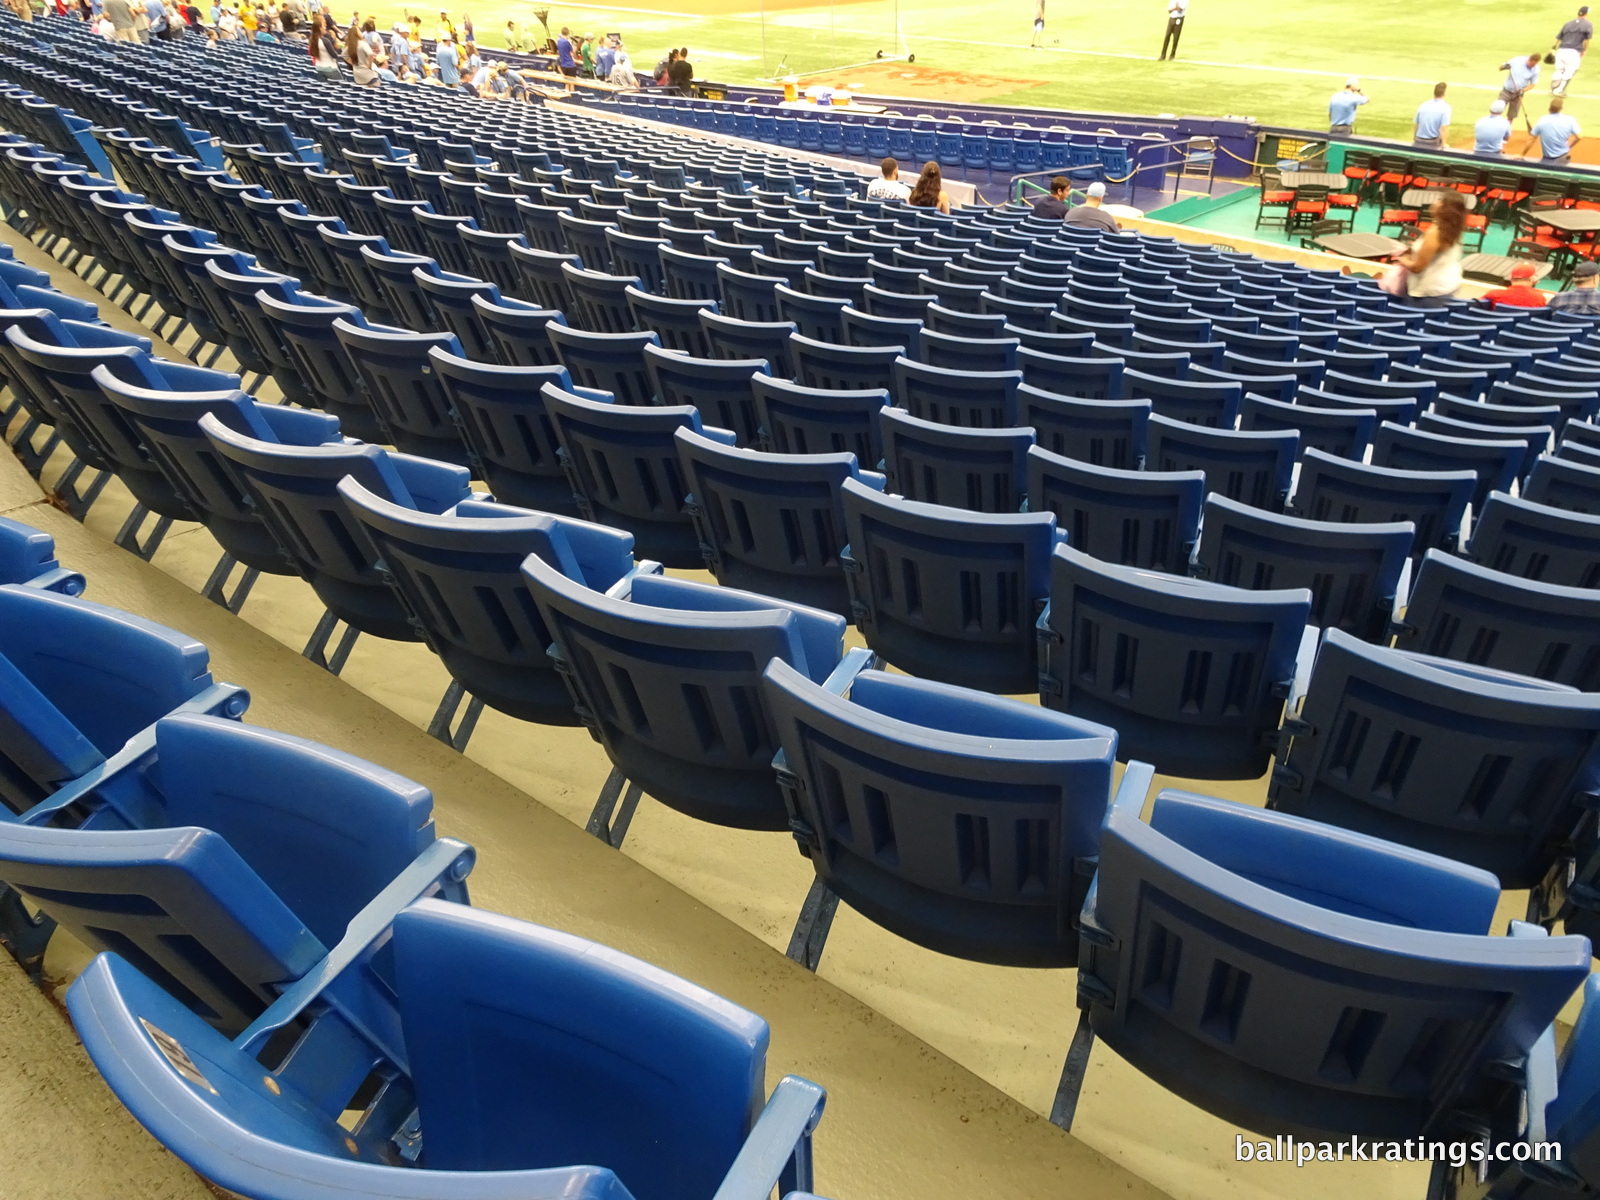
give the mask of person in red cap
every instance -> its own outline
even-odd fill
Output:
[[[1531,262],[1519,262],[1512,267],[1510,274],[1510,285],[1486,293],[1482,298],[1490,307],[1507,306],[1511,307],[1532,308],[1544,307],[1547,302],[1546,295],[1535,286],[1535,268]]]

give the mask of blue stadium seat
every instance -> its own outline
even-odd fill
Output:
[[[688,490],[678,459],[674,432],[685,427],[730,446],[735,442],[733,432],[702,425],[699,412],[691,406],[641,407],[615,404],[595,393],[580,395],[548,382],[540,392],[561,452],[560,459],[583,517],[632,532],[640,555],[676,568],[698,568],[704,564],[686,500]]]
[[[712,357],[712,347],[699,318],[701,311],[717,312],[717,302],[713,299],[677,299],[649,294],[635,288],[626,294],[639,331],[654,331],[664,348],[701,358]]]
[[[1600,469],[1549,455],[1541,455],[1520,491],[1522,497],[1527,500],[1581,514],[1600,514]]]
[[[1303,453],[1291,514],[1313,520],[1364,524],[1409,521],[1417,528],[1412,553],[1417,558],[1429,548],[1456,549],[1465,512],[1478,486],[1478,475],[1472,470],[1439,471],[1394,469],[1353,462],[1312,447]]]
[[[1531,582],[1436,551],[1429,551],[1420,563],[1403,621],[1397,628],[1395,647],[1575,687],[1583,691],[1600,691],[1600,592],[1580,587],[1561,586],[1546,580]]]
[[[310,584],[327,611],[307,646],[304,655],[338,674],[359,632],[400,641],[419,641],[419,633],[391,589],[336,489],[340,480],[349,475],[386,500],[424,512],[443,513],[471,496],[466,469],[365,444],[290,445],[264,440],[230,428],[213,413],[200,417],[199,427],[252,503],[284,555]],[[332,656],[325,650],[339,622],[348,626]]]
[[[925,363],[946,369],[985,373],[1011,371],[1019,366],[1020,337],[980,337],[941,333],[926,327],[919,341],[918,351]]]
[[[562,311],[542,308],[506,297],[496,300],[486,295],[474,295],[471,300],[476,326],[482,330],[493,350],[492,360],[506,365],[529,366],[554,366],[558,360],[546,330],[549,325],[564,325],[566,320]]]
[[[1131,358],[1122,380],[1122,394],[1125,398],[1150,400],[1154,414],[1195,425],[1231,430],[1239,413],[1245,387],[1241,383],[1201,381],[1160,377],[1131,367]]]
[[[1567,849],[1565,844],[1580,818],[1578,792],[1590,788],[1600,764],[1600,697],[1526,677],[1422,654],[1365,645],[1335,629],[1323,639],[1297,712],[1285,728],[1291,736],[1274,772],[1268,802],[1278,809],[1439,854],[1492,872],[1507,889],[1535,888]]]
[[[1057,549],[1051,561],[1050,602],[1039,622],[1043,655],[1039,680],[1041,704],[1117,728],[1125,755],[1153,763],[1161,773],[1199,779],[1256,779],[1265,772],[1287,695],[1314,638],[1307,630],[1312,595],[1305,589],[1255,591],[1111,565],[1066,546]]]
[[[1440,472],[1466,469],[1474,471],[1479,479],[1471,497],[1474,509],[1480,509],[1490,490],[1507,491],[1520,476],[1526,449],[1525,443],[1508,437],[1491,440],[1479,440],[1428,432],[1383,421],[1372,439],[1371,465],[1399,470]]]
[[[1122,470],[1137,470],[1146,462],[1147,432],[1152,409],[1150,400],[1099,400],[1064,397],[1024,383],[1017,390],[1015,417],[1006,424],[1015,427],[1033,427],[1037,444],[1048,451],[1095,465]]]
[[[344,434],[366,441],[382,441],[384,435],[365,393],[365,386],[332,329],[334,321],[342,318],[353,323],[363,320],[358,308],[301,292],[282,300],[267,293],[257,296],[263,318],[276,329],[277,335],[296,365],[298,373],[314,393],[317,407],[338,418]]]
[[[574,703],[615,767],[588,824],[590,832],[620,846],[641,791],[694,818],[737,828],[782,830],[789,818],[770,763],[777,748],[760,693],[760,673],[772,657],[789,662],[820,683],[839,665],[846,622],[842,617],[752,593],[640,572],[609,592],[589,589],[535,556],[524,567],[528,585],[556,647],[557,664],[570,685]]]
[[[1206,487],[1203,471],[1168,472],[1120,470],[1065,457],[1036,446],[1027,451],[1027,511],[1052,513],[1071,546],[1104,562],[1181,575],[1187,574],[1199,530]]]
[[[1458,1137],[1479,1112],[1516,1104],[1522,1079],[1495,1070],[1495,1061],[1523,1061],[1589,968],[1587,938],[1549,938],[1538,928],[1515,922],[1511,937],[1487,937],[1500,889],[1486,873],[1399,846],[1238,803],[1170,790],[1157,793],[1148,824],[1140,819],[1138,789],[1124,789],[1104,826],[1095,889],[1084,915],[1079,981],[1080,1023],[1052,1119],[1069,1126],[1093,1037],[1154,1081],[1230,1124],[1270,1140],[1282,1133],[1305,1139]],[[1436,1163],[1434,1188],[1442,1188],[1450,1166]],[[1475,1035],[1450,1038],[1438,1031],[1470,1029]]]
[[[848,452],[875,468],[883,456],[878,414],[891,401],[887,388],[844,390],[808,387],[774,376],[755,376],[752,381],[761,427],[763,448],[782,454],[816,454]]]
[[[904,346],[880,346],[860,347],[818,340],[796,333],[789,338],[789,353],[794,366],[794,380],[807,387],[843,391],[854,391],[892,387],[894,379],[894,364],[904,353]]]
[[[62,568],[56,558],[54,540],[49,534],[11,518],[0,517],[0,585],[18,584],[75,597],[81,595],[85,587],[85,579],[80,573]]]
[[[118,1096],[163,1144],[212,1183],[265,1200],[288,1200],[320,1193],[366,1200],[403,1195],[555,1194],[575,1200],[695,1200],[712,1195],[762,1196],[812,1188],[811,1137],[826,1098],[821,1087],[786,1075],[762,1108],[768,1028],[762,1019],[655,967],[586,940],[459,905],[426,899],[392,919],[393,985],[382,1012],[402,1048],[339,1016],[340,982],[318,979],[286,994],[253,1029],[230,1042],[164,995],[121,956],[99,957],[68,993],[69,1012],[85,1032],[86,1048]],[[306,1013],[309,1026],[298,1048],[336,1039],[374,1064],[409,1101],[396,1104],[388,1087],[357,1097],[365,1107],[353,1129],[339,1123],[350,1096],[317,1073],[321,1057],[301,1052],[264,1076],[274,1085],[262,1096],[264,1035]],[[388,1151],[397,1139],[419,1146],[418,1167]],[[499,1015],[491,1030],[473,1024],[488,1007]],[[461,1063],[475,1054],[483,1069],[462,1072]]]
[[[1034,441],[1032,430],[958,427],[920,419],[892,406],[879,412],[887,490],[912,501],[950,506],[977,512],[1018,513],[1025,492],[1026,456]]]
[[[1338,457],[1362,461],[1377,424],[1378,415],[1375,409],[1349,408],[1319,408],[1303,402],[1290,404],[1252,394],[1244,397],[1241,405],[1239,427],[1242,431],[1294,430],[1299,434],[1301,450],[1316,448]]]
[[[454,680],[428,729],[432,735],[463,750],[484,703],[517,719],[548,724],[577,724],[567,692],[547,655],[550,635],[536,616],[520,570],[524,558],[535,553],[577,581],[603,591],[634,570],[631,534],[567,518],[476,500],[462,501],[448,515],[425,514],[385,500],[350,478],[339,483],[339,492],[428,644]],[[471,701],[457,728],[451,725],[464,698]]]
[[[1471,538],[1465,551],[1468,557],[1496,571],[1537,582],[1576,588],[1600,588],[1600,515],[1574,513],[1493,491],[1473,524]]]
[[[1289,494],[1298,448],[1298,432],[1291,430],[1240,432],[1224,428],[1210,429],[1154,415],[1149,420],[1148,468],[1165,472],[1199,470],[1206,472],[1208,491],[1271,512],[1282,512]]]
[[[978,428],[1005,428],[1017,405],[1017,391],[1022,379],[1021,371],[977,372],[933,366],[902,355],[893,364],[893,392],[898,406],[919,419],[948,425]]]
[[[1065,358],[1023,349],[1018,351],[1017,360],[1026,384],[1059,396],[1100,400],[1125,398],[1127,394],[1123,377],[1125,360],[1115,357]]]
[[[1031,967],[1071,966],[1076,956],[1075,924],[1102,820],[1111,797],[1117,741],[1116,731],[1023,703],[957,687],[870,669],[870,656],[854,651],[834,678],[822,682],[778,661],[766,667],[764,690],[782,749],[776,763],[794,818],[791,828],[817,874],[788,954],[815,971],[839,899],[876,924],[933,951],[982,962]]]
[[[720,312],[727,316],[746,321],[772,323],[788,320],[779,311],[775,289],[785,282],[782,278],[737,270],[727,263],[719,263],[716,269],[718,288],[716,299],[720,299]]]
[[[564,326],[547,326],[546,331],[559,360],[579,386],[610,393],[619,406],[649,406],[657,401],[645,364],[644,353],[647,347],[659,347],[659,340],[653,332],[635,333],[601,333]]]
[[[1002,514],[976,513],[884,495],[849,479],[841,487],[850,543],[842,556],[857,624],[868,646],[899,668],[926,678],[1006,694],[1032,692],[1037,672],[1033,618],[1046,593],[1050,550],[1063,539],[1050,513]]]
[[[839,489],[846,478],[882,490],[883,476],[860,469],[853,453],[776,454],[725,446],[686,428],[674,434],[704,561],[719,583],[846,615],[851,612],[839,553],[846,542],[844,514]]]
[[[461,437],[449,401],[432,370],[429,355],[434,346],[448,354],[463,355],[462,347],[453,333],[415,333],[402,329],[350,322],[341,318],[333,322],[333,331],[365,383],[369,401],[385,433],[385,442],[406,453],[475,468],[473,474],[481,475]]]
[[[609,334],[624,334],[634,332],[635,321],[628,303],[627,291],[631,287],[638,289],[641,283],[635,276],[619,276],[578,267],[564,261],[559,268],[571,301],[562,307],[571,325],[591,332]],[[544,303],[547,298],[535,295],[528,298]]]
[[[1206,498],[1195,574],[1223,584],[1255,590],[1303,588],[1312,592],[1310,624],[1342,629],[1366,640],[1386,642],[1415,532],[1411,523],[1355,524],[1318,521],[1269,513],[1213,493]]]
[[[710,357],[740,359],[766,358],[773,376],[791,380],[795,374],[788,340],[797,330],[792,322],[756,322],[725,315],[707,308],[701,312],[698,319],[709,343]]]

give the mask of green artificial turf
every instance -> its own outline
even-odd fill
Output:
[[[1192,0],[1178,62],[1155,62],[1165,24],[1165,4],[1158,0],[1127,4],[1049,4],[1044,49],[1029,50],[1034,0],[1008,0],[1003,4],[878,0],[780,12],[712,15],[694,0],[678,0],[685,14],[583,5],[551,5],[550,28],[570,25],[575,32],[623,31],[637,68],[649,71],[668,45],[689,44],[698,77],[737,83],[756,83],[784,62],[794,72],[849,65],[896,48],[895,23],[920,69],[983,77],[982,98],[987,102],[1122,112],[1252,116],[1264,122],[1317,128],[1326,124],[1326,100],[1349,73],[1362,76],[1372,101],[1360,114],[1358,133],[1410,139],[1412,113],[1438,80],[1450,82],[1457,143],[1495,97],[1506,58],[1549,49],[1559,27],[1578,7],[1568,0],[1448,0],[1431,4],[1366,0],[1265,3],[1260,0]],[[499,45],[507,17],[536,32],[535,4],[476,5],[471,12],[481,46]],[[1600,57],[1571,86],[1567,108],[1600,137]],[[438,9],[377,7],[381,29],[408,11],[422,12],[429,35]],[[927,99],[971,100],[970,88],[954,77]],[[1551,67],[1545,67],[1534,116],[1543,111]],[[878,69],[858,72],[869,87]],[[705,0],[713,8],[731,0]]]

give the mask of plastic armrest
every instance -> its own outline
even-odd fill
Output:
[[[1130,759],[1127,763],[1108,812],[1121,811],[1137,820],[1142,818],[1142,814],[1155,773],[1153,765]]]
[[[1390,616],[1391,626],[1399,625],[1402,620],[1402,615],[1408,606],[1414,567],[1413,560],[1408,556],[1402,567],[1396,586],[1396,592]]]
[[[295,1020],[390,928],[396,915],[440,884],[464,882],[475,864],[476,851],[472,846],[452,838],[439,838],[425,849],[350,921],[343,939],[317,964],[287,988],[271,1006],[233,1041],[246,1053],[256,1054],[272,1035]]]
[[[136,768],[156,749],[155,723],[131,737],[121,749],[96,766],[60,788],[16,818],[18,823],[34,826],[44,826],[57,813]],[[249,693],[236,685],[223,683],[212,685],[166,715],[194,714],[218,716],[239,719],[249,706]],[[105,798],[108,805],[117,807],[131,828],[146,827],[152,815],[120,809],[118,798],[108,794]],[[131,795],[143,795],[139,789],[133,789]]]
[[[706,439],[728,446],[735,446],[737,442],[737,436],[734,431],[707,425],[703,425],[699,431]]]
[[[1298,714],[1300,704],[1308,689],[1322,633],[1319,627],[1308,625],[1303,632],[1300,645],[1297,651],[1294,671],[1286,700],[1285,711],[1290,717]]]
[[[788,1074],[779,1082],[712,1200],[767,1200],[776,1185],[783,1196],[794,1191],[809,1191],[813,1185],[812,1158],[812,1137],[823,1111],[827,1095],[822,1087],[802,1078]]]
[[[847,693],[857,676],[866,670],[875,668],[877,664],[877,657],[871,650],[864,648],[853,648],[846,652],[822,684],[825,690],[836,695],[843,696]]]
[[[86,586],[84,577],[81,573],[57,567],[44,572],[25,582],[24,586],[46,591],[56,592],[68,596],[80,596],[84,591]]]
[[[620,579],[604,592],[606,596],[613,599],[630,599],[634,579],[641,575],[664,575],[663,565],[653,560],[641,560]]]
[[[858,481],[869,487],[881,492],[886,490],[886,475],[877,471],[859,469],[856,476]]]
[[[435,513],[444,513],[462,500],[471,499],[470,473],[467,468],[443,463],[435,460],[389,450],[387,457],[420,510]]]
[[[257,413],[283,445],[312,446],[342,441],[337,417],[320,411],[294,408],[278,404],[257,404]]]
[[[578,397],[599,403],[615,404],[615,397],[612,392],[601,389],[595,389],[577,385],[570,385],[565,388]]]

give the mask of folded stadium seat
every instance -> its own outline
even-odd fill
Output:
[[[1477,426],[1502,427],[1527,427],[1546,424],[1554,432],[1563,426],[1565,417],[1559,405],[1527,406],[1517,404],[1503,405],[1480,401],[1465,400],[1442,393],[1434,402],[1430,413]]]
[[[215,244],[215,237],[209,232],[166,220],[146,220],[130,211],[124,218],[133,235],[144,242],[148,251],[148,260],[162,278],[163,294],[158,300],[164,308],[190,327],[198,339],[186,352],[193,358],[202,345],[211,345],[213,358],[221,352],[222,334],[214,325],[188,275],[169,252],[164,240],[171,236],[173,244],[199,247]],[[291,216],[286,210],[280,214],[286,225]],[[173,308],[167,308],[167,299],[172,300]],[[175,337],[180,330],[173,329],[170,334]],[[333,265],[326,262],[325,267],[332,271]]]
[[[1125,351],[1112,355],[1097,350],[1097,356],[1114,359],[1120,357],[1127,366],[1121,377],[1119,396],[1150,401],[1154,413],[1191,424],[1214,428],[1232,429],[1247,385],[1237,382],[1169,378],[1134,368],[1134,362],[1141,356]]]
[[[317,968],[354,922],[351,967],[330,1001],[335,1012],[382,1030],[388,1023],[371,1010],[383,987],[371,956],[394,911],[422,895],[443,894],[463,901],[473,851],[463,843],[435,837],[427,789],[326,746],[230,720],[190,713],[161,718],[102,771],[92,790],[103,806],[80,828],[52,827],[51,820],[77,788],[70,784],[15,823],[0,828],[0,870],[13,888],[92,950],[114,952],[140,962],[162,983],[175,1010],[235,1037],[261,1016],[282,989]],[[342,1078],[361,1078],[367,1071],[329,1043],[318,1056],[324,1069],[339,1061]]]
[[[1025,493],[1026,456],[1034,441],[1033,430],[1025,428],[1010,429],[959,427],[922,420],[896,408],[885,408],[878,413],[888,491],[910,500],[979,512],[1018,513]]]
[[[17,584],[74,597],[81,595],[85,588],[85,579],[80,573],[62,568],[56,558],[54,540],[49,534],[10,518],[0,517],[0,585]]]
[[[1301,450],[1316,448],[1335,456],[1360,462],[1364,457],[1379,417],[1376,409],[1349,407],[1324,408],[1312,405],[1303,391],[1297,404],[1289,404],[1253,394],[1244,396],[1240,410],[1239,430],[1247,432],[1285,430],[1298,432]]]
[[[654,330],[664,348],[700,358],[712,357],[710,342],[699,320],[700,311],[719,312],[716,299],[677,299],[648,293],[639,289],[631,289],[626,295],[637,328],[641,331]]]
[[[853,453],[861,463],[870,463],[875,468],[882,458],[882,445],[878,412],[892,402],[887,388],[870,388],[849,390],[810,387],[775,376],[756,375],[752,379],[763,450],[784,454]]]
[[[1392,469],[1343,459],[1310,447],[1302,455],[1290,515],[1316,520],[1359,524],[1410,521],[1417,528],[1411,551],[1415,559],[1431,548],[1456,549],[1466,509],[1479,484],[1477,473],[1470,470],[1440,471]]]
[[[947,308],[937,302],[928,306],[925,315],[926,324],[929,331],[947,335],[969,338],[990,338],[999,337],[1006,322],[1004,314],[967,312]]]
[[[300,377],[311,387],[317,407],[337,418],[345,434],[367,441],[382,441],[384,435],[362,381],[333,330],[333,322],[342,318],[351,322],[363,320],[359,308],[302,292],[280,298],[267,293],[258,295],[262,316],[273,328],[295,364]]]
[[[368,249],[385,254],[389,248],[386,239],[346,231],[328,223],[317,227],[317,233],[323,244],[323,251],[338,272],[341,283],[336,294],[349,297],[357,306],[379,321],[391,321],[396,318],[389,308],[388,294],[367,267],[362,251]],[[180,263],[190,263],[191,276],[195,274],[195,257],[198,252],[173,245],[169,250]],[[205,288],[201,286],[196,289],[205,300]],[[225,335],[229,332],[225,326],[219,326]]]
[[[174,492],[181,494],[224,551],[200,593],[233,612],[240,611],[259,573],[298,574],[198,425],[201,417],[212,413],[226,426],[265,442],[307,446],[342,443],[337,419],[327,414],[255,402],[238,388],[237,376],[148,358],[130,380],[96,367],[91,380],[133,429]],[[236,565],[244,568],[230,595],[227,589]]]
[[[1411,523],[1355,524],[1317,521],[1269,513],[1213,493],[1206,498],[1194,574],[1223,584],[1255,590],[1302,588],[1311,591],[1310,625],[1342,629],[1366,640],[1387,644],[1415,532]]]
[[[617,228],[608,228],[604,234],[609,247],[611,267],[617,274],[634,276],[640,279],[642,291],[654,294],[664,294],[664,275],[659,250],[667,246],[665,239],[631,234]]]
[[[1205,477],[1202,471],[1169,472],[1124,470],[1065,457],[1035,445],[1027,451],[1026,511],[1052,513],[1071,546],[1104,562],[1181,575],[1189,574],[1205,493]]]
[[[850,299],[804,293],[780,282],[773,285],[774,302],[778,320],[794,322],[800,334],[814,341],[841,344],[845,341],[840,312],[850,304]]]
[[[1600,513],[1600,467],[1591,466],[1553,455],[1541,455],[1521,488],[1522,499],[1580,514]]]
[[[1060,547],[1051,561],[1050,603],[1041,617],[1040,703],[1118,728],[1127,754],[1152,761],[1160,772],[1191,778],[1252,779],[1264,773],[1270,756],[1269,736],[1277,730],[1290,684],[1302,659],[1308,661],[1315,634],[1306,633],[1312,595],[1305,589],[1255,591],[1102,563],[1069,547]]]
[[[1023,374],[1016,370],[975,372],[935,366],[903,356],[895,360],[892,370],[893,390],[897,404],[915,417],[948,425],[981,428],[1008,427],[1017,407],[1017,392]]]
[[[853,480],[842,485],[849,543],[842,555],[856,621],[868,646],[899,668],[924,677],[1006,694],[1031,692],[1037,671],[1033,618],[1045,595],[1049,550],[1063,539],[1049,513],[978,513],[881,494]]]
[[[712,357],[736,359],[764,358],[775,376],[787,379],[793,378],[795,370],[790,349],[790,338],[797,332],[793,322],[771,321],[752,321],[726,315],[714,308],[701,310],[698,320],[707,337]]]
[[[1145,462],[1151,402],[1147,400],[1106,400],[1065,397],[1025,383],[1017,388],[1015,417],[1005,423],[1010,427],[1030,427],[1035,430],[1036,444],[1049,451],[1089,463],[1127,470],[1138,470]]]
[[[775,289],[784,282],[780,277],[746,273],[727,264],[719,263],[716,269],[721,314],[741,320],[762,323],[774,323],[784,320],[779,311]]]
[[[539,308],[529,303],[502,296],[497,299],[485,292],[471,295],[473,327],[482,331],[492,349],[490,360],[507,365],[557,366],[558,359],[547,332],[548,325],[566,325],[565,315],[559,310]]]
[[[646,369],[644,354],[648,347],[659,347],[659,340],[653,332],[637,333],[596,333],[564,326],[546,326],[546,333],[560,362],[580,386],[610,393],[621,405],[649,405],[656,402],[653,385]]]
[[[1022,967],[1067,966],[1076,959],[1075,925],[1101,821],[1112,796],[1117,737],[1114,730],[983,692],[869,669],[871,656],[857,650],[830,680],[809,679],[786,663],[773,662],[765,670],[764,689],[782,748],[775,764],[795,818],[790,826],[817,873],[787,953],[815,971],[839,900],[876,924],[927,949],[975,961]],[[1148,778],[1135,771],[1129,778],[1143,790]]]
[[[1507,425],[1503,424],[1480,424],[1472,421],[1469,413],[1460,418],[1435,411],[1419,415],[1415,424],[1418,431],[1471,441],[1479,441],[1497,444],[1504,440],[1516,439],[1522,442],[1524,450],[1515,468],[1516,478],[1521,479],[1532,469],[1538,457],[1549,449],[1555,432],[1552,424]],[[1466,401],[1458,403],[1469,409],[1479,402]],[[1437,405],[1442,406],[1450,398],[1442,396]]]
[[[1600,764],[1600,697],[1529,677],[1427,655],[1366,645],[1334,629],[1326,634],[1308,681],[1297,689],[1298,710],[1286,724],[1287,749],[1281,748],[1268,799],[1272,807],[1425,850],[1492,872],[1506,889],[1538,888],[1529,905],[1530,921],[1569,915],[1574,899],[1585,914],[1576,923],[1593,928],[1597,915],[1582,893],[1563,898],[1568,874],[1542,885],[1553,865],[1572,858],[1571,835],[1582,817],[1580,795]],[[1593,877],[1593,862],[1577,863],[1584,880]]]
[[[1094,1038],[1156,1082],[1215,1116],[1269,1140],[1282,1133],[1309,1140],[1467,1137],[1485,1111],[1517,1110],[1523,1079],[1494,1067],[1495,1062],[1526,1059],[1589,967],[1587,938],[1549,938],[1539,928],[1513,922],[1510,937],[1488,937],[1500,889],[1487,873],[1415,850],[1254,807],[1168,789],[1156,794],[1148,824],[1140,819],[1141,789],[1124,786],[1102,829],[1097,876],[1082,922],[1079,998],[1081,1017],[1051,1119],[1069,1127]],[[1441,1041],[1437,1030],[1471,1027],[1477,1036]],[[1433,1187],[1443,1189],[1451,1168],[1436,1161]],[[1174,1002],[1189,995],[1213,997],[1210,1004]],[[1352,1043],[1351,1022],[1361,1021],[1359,1042]],[[1282,1036],[1286,1018],[1296,1034]]]
[[[429,271],[422,267],[413,269],[413,280],[423,300],[434,315],[433,326],[455,336],[468,356],[486,361],[494,361],[496,347],[479,321],[474,299],[483,297],[497,303],[521,303],[508,297],[503,298],[497,286],[473,275],[460,275],[446,271]]]
[[[1473,523],[1471,538],[1465,552],[1471,560],[1514,577],[1570,588],[1600,588],[1600,515],[1579,514],[1493,491]]]
[[[1600,644],[1594,633],[1600,612],[1600,594],[1590,589],[1524,579],[1432,550],[1423,559],[1414,582],[1404,620],[1395,626],[1397,648],[1572,686],[1584,691],[1600,691]]]
[[[266,441],[231,429],[211,413],[200,419],[200,428],[252,502],[283,553],[309,583],[327,610],[305,648],[304,656],[338,674],[358,634],[415,642],[420,636],[384,578],[380,565],[364,548],[357,528],[335,489],[346,474],[386,499],[427,512],[442,513],[471,496],[466,469],[362,444],[298,446]],[[330,640],[340,622],[347,626],[331,656],[326,652]]]
[[[658,254],[663,274],[662,290],[667,297],[680,300],[716,300],[723,296],[722,279],[722,268],[731,266],[730,260],[717,256],[687,251],[670,245],[659,248]]]
[[[1600,392],[1579,384],[1564,388],[1552,382],[1540,384],[1531,377],[1521,377],[1517,382],[1493,384],[1488,395],[1488,402],[1504,406],[1559,407],[1565,420],[1591,421],[1600,409]]]
[[[300,375],[295,359],[280,335],[280,329],[264,317],[257,295],[263,292],[283,303],[298,292],[298,280],[291,276],[264,270],[254,265],[232,266],[217,258],[210,258],[204,268],[219,302],[231,310],[233,323],[242,330],[254,348],[257,360],[278,385],[285,402],[306,407],[316,406],[315,393]]]
[[[903,346],[911,356],[919,354],[924,327],[921,318],[892,318],[874,315],[860,310],[853,306],[846,306],[840,313],[845,345],[858,347],[881,346]]]
[[[559,457],[583,517],[632,532],[640,555],[675,568],[698,568],[704,564],[686,500],[687,492],[673,435],[678,428],[688,428],[730,446],[735,442],[734,432],[702,425],[699,412],[692,406],[631,406],[615,403],[592,391],[581,396],[549,382],[540,391],[561,451]]]
[[[640,280],[634,276],[618,276],[580,268],[564,261],[559,268],[570,297],[570,304],[563,309],[573,327],[600,333],[617,334],[634,332],[634,319],[627,303],[627,288],[639,288]]]
[[[581,268],[581,259],[562,250],[551,250],[540,247],[526,247],[513,242],[506,247],[522,279],[522,285],[517,294],[543,308],[568,312],[574,302],[564,269],[569,266],[575,269]]]
[[[665,405],[689,405],[699,408],[706,419],[735,433],[741,446],[754,446],[760,441],[759,424],[751,382],[753,376],[770,374],[765,359],[724,359],[698,358],[646,344],[643,352],[648,381],[657,403]]]
[[[473,362],[435,347],[430,353],[432,367],[459,423],[463,440],[481,465],[494,498],[504,503],[564,516],[580,515],[569,479],[560,462],[558,443],[540,392],[546,382],[568,390],[574,387],[564,366],[504,366]]]
[[[519,720],[558,725],[578,724],[566,688],[547,654],[550,635],[538,618],[521,572],[521,562],[530,554],[540,556],[573,579],[604,592],[634,569],[631,534],[583,522],[502,504],[466,500],[446,515],[427,514],[388,502],[350,479],[339,483],[341,496],[422,632],[423,639],[453,677],[428,728],[430,735],[464,751],[484,703]]]
[[[1380,424],[1372,440],[1371,465],[1409,471],[1447,471],[1464,469],[1474,471],[1479,479],[1472,496],[1473,509],[1479,508],[1491,490],[1507,491],[1520,475],[1527,443],[1509,437],[1490,440],[1469,439],[1404,427],[1385,421]]]
[[[452,333],[420,333],[339,319],[333,323],[334,333],[366,385],[367,394],[385,435],[383,440],[403,452],[472,468],[474,476],[482,478],[482,469],[463,442],[448,399],[430,367],[429,352],[435,346],[448,353],[462,354],[461,345]]]
[[[267,374],[269,363],[259,350],[249,328],[240,318],[235,307],[226,297],[207,269],[213,263],[234,270],[249,270],[253,262],[252,257],[219,245],[195,247],[168,242],[165,247],[181,269],[185,271],[212,324],[219,332],[225,345],[239,365],[241,374]],[[363,275],[360,281],[365,285],[368,279]],[[372,304],[376,311],[380,304]]]
[[[424,900],[393,918],[393,984],[380,1027],[343,1026],[339,980],[286,995],[265,1019],[274,1029],[309,1011],[307,1038],[319,1043],[336,1027],[351,1055],[377,1063],[391,1086],[355,1098],[365,1111],[351,1129],[339,1122],[350,1096],[307,1070],[308,1054],[294,1054],[266,1074],[271,1097],[261,1097],[260,1035],[248,1031],[230,1044],[114,954],[99,957],[72,988],[68,1010],[86,1033],[89,1051],[119,1097],[162,1143],[212,1183],[266,1200],[287,1200],[316,1190],[372,1198],[408,1192],[558,1194],[580,1200],[689,1200],[731,1188],[786,1192],[813,1187],[811,1137],[825,1101],[822,1088],[790,1075],[781,1080],[763,1112],[762,1097],[768,1030],[762,1019],[661,970],[586,940],[458,905]],[[472,1020],[487,1004],[501,1015],[492,1032],[472,1034]],[[462,1057],[482,1050],[490,1067],[471,1073],[459,1070]],[[596,1072],[607,1072],[609,1087],[595,1090]]]
[[[1163,472],[1197,470],[1206,472],[1208,491],[1271,512],[1282,512],[1289,495],[1299,446],[1299,434],[1294,430],[1240,432],[1225,428],[1210,429],[1156,415],[1148,419],[1148,467]]]

